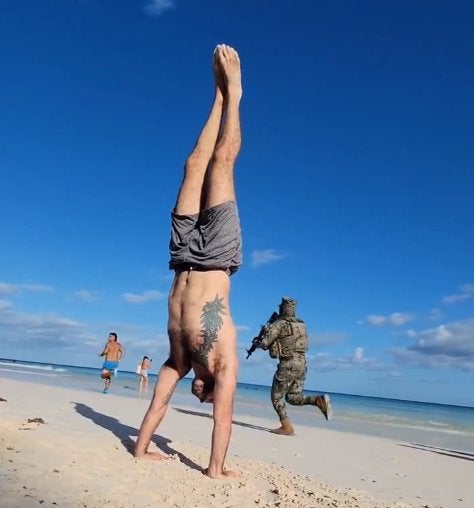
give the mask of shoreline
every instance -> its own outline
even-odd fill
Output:
[[[127,451],[132,447],[149,399],[127,399],[123,397],[3,379],[0,394],[8,402],[0,402],[0,467],[4,506],[10,508],[42,505],[76,508],[83,505],[92,508],[107,504],[115,508],[156,506],[197,507],[251,507],[291,507],[340,506],[368,508],[414,506],[453,508],[474,506],[474,498],[470,484],[474,473],[474,456],[441,449],[420,449],[413,444],[333,430],[299,426],[295,437],[275,436],[267,431],[276,422],[235,413],[227,464],[241,473],[241,479],[233,482],[211,481],[199,472],[208,463],[212,406],[207,406],[198,411],[190,406],[172,403],[154,441],[158,448],[174,457],[170,460],[158,463],[137,460]],[[33,418],[42,418],[45,424],[25,423]]]
[[[320,413],[315,414],[310,407],[290,407],[290,416],[296,429],[301,426],[355,433],[364,436],[372,436],[407,442],[420,443],[428,447],[436,447],[474,453],[474,408],[433,404],[420,404],[416,402],[398,402],[394,399],[384,399],[342,394],[331,394],[335,416],[330,422],[326,422]],[[94,393],[102,392],[100,373],[100,369],[86,368],[84,375],[81,368],[58,366],[54,369],[49,363],[45,369],[34,364],[31,371],[16,371],[6,372],[0,365],[0,383],[4,373],[7,379],[45,384],[55,387],[59,386]],[[249,417],[260,416],[276,426],[278,422],[270,400],[270,387],[241,383],[237,389],[234,404],[234,413]],[[136,374],[123,371],[113,383],[111,394],[129,399],[141,398],[150,400],[154,379],[150,379],[150,388],[147,394],[139,396]],[[174,403],[191,406],[195,408],[203,407],[190,394],[190,379],[184,379],[178,386],[173,398]],[[317,393],[306,390],[307,393]]]
[[[465,404],[450,404],[443,402],[439,402],[420,400],[384,397],[368,394],[363,394],[340,392],[333,392],[325,390],[308,389],[304,389],[309,393],[328,393],[329,395],[344,396],[366,399],[368,398],[377,400],[394,402],[411,403],[425,405],[441,406],[451,408],[474,409],[474,406],[470,406]],[[0,358],[0,365],[4,362],[10,362],[19,366],[25,365],[30,368],[35,365],[57,367],[60,369],[69,368],[82,370],[93,371],[100,376],[101,367],[84,366],[69,364],[61,364],[31,360]],[[270,391],[271,385],[265,385],[256,383],[238,382],[238,386],[242,389],[253,389],[251,387],[264,388]],[[135,370],[124,370],[120,369],[119,372],[128,375],[136,376]],[[150,385],[156,381],[158,373],[149,373]],[[192,377],[190,376],[183,378],[191,382]],[[15,373],[15,370],[10,371]],[[2,369],[7,371],[9,369]]]

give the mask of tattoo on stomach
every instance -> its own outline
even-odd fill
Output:
[[[208,356],[213,347],[214,343],[217,342],[218,333],[223,324],[223,320],[222,316],[227,314],[223,302],[224,298],[220,298],[216,293],[216,297],[211,301],[206,302],[202,308],[202,312],[200,320],[201,326],[200,336],[203,342],[191,349],[191,354],[194,359],[202,365],[208,367],[209,365]]]

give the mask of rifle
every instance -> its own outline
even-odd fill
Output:
[[[262,339],[262,335],[265,327],[265,325],[262,325],[259,334],[255,337],[252,340],[251,346],[247,349],[246,348],[247,355],[246,359],[248,359],[259,346],[260,343]],[[274,311],[268,320],[266,324],[271,324],[279,317],[278,313]]]

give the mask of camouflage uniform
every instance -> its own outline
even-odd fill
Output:
[[[308,340],[306,327],[303,321],[294,317],[280,316],[274,321],[264,326],[259,336],[258,347],[269,351],[270,357],[279,359],[279,363],[273,379],[271,394],[272,404],[281,421],[287,418],[287,414],[285,401],[292,405],[316,405],[316,396],[306,396],[302,394],[307,371],[306,354],[308,347]]]

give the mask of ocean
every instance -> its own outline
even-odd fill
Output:
[[[329,428],[337,431],[376,436],[398,440],[412,446],[434,447],[441,451],[474,454],[474,408],[468,407],[336,393],[330,393],[334,413],[332,420],[326,422],[319,411],[313,407],[300,407],[288,406],[288,412],[297,432],[299,425]],[[1,395],[1,379],[6,378],[45,384],[80,390],[101,392],[103,388],[103,381],[100,377],[100,368],[92,368],[4,359],[0,359],[0,397]],[[235,398],[234,423],[246,425],[245,416],[257,417],[268,421],[269,426],[276,427],[279,423],[270,401],[270,387],[239,382]],[[117,377],[113,379],[111,393],[121,397],[141,397],[150,399],[157,375],[150,374],[149,379],[150,387],[147,394],[139,395],[137,375],[133,372],[119,371]],[[196,411],[211,411],[210,405],[203,406],[190,394],[191,378],[185,378],[179,384],[171,401],[171,406],[179,410],[179,406],[196,407]],[[308,395],[315,394],[309,390],[305,390]]]

